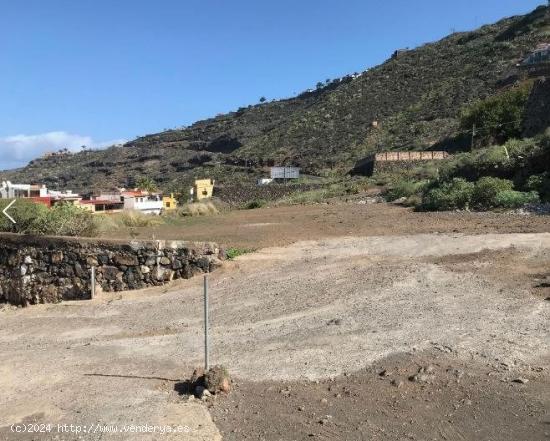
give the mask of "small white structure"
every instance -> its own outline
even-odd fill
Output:
[[[158,195],[138,195],[134,196],[124,196],[124,210],[137,210],[142,212],[148,214],[160,215],[163,207],[163,203],[162,198]]]
[[[257,181],[257,185],[260,186],[267,185],[274,181],[273,180],[272,178],[259,178]]]
[[[53,190],[49,190],[48,192],[47,190],[45,196],[49,196],[56,199],[60,199],[69,201],[72,200],[80,200],[81,198],[79,194],[75,193],[72,192],[72,190],[60,191]]]
[[[285,179],[283,180],[292,179],[298,179],[300,176],[300,168],[294,167],[285,166],[283,167],[271,167],[270,173],[271,179]]]

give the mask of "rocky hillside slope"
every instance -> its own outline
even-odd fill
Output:
[[[294,98],[250,106],[218,117],[198,122],[185,129],[168,131],[139,138],[121,147],[37,160],[20,170],[0,173],[0,177],[21,181],[39,181],[54,186],[68,186],[76,189],[117,185],[131,185],[138,176],[148,175],[166,188],[176,188],[191,180],[193,176],[206,175],[225,180],[253,176],[260,172],[261,167],[273,164],[292,164],[300,166],[308,173],[321,174],[333,170],[344,173],[350,170],[356,162],[374,151],[398,149],[420,149],[461,148],[461,136],[457,118],[464,104],[492,94],[515,80],[513,69],[520,58],[541,42],[550,41],[550,8],[540,7],[529,14],[505,19],[472,32],[455,33],[437,42],[424,45],[391,58],[380,66],[333,81],[314,91],[305,92]]]

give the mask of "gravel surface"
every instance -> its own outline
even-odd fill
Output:
[[[507,437],[475,438],[468,431],[459,436],[450,431],[454,426],[445,422],[440,439],[519,439],[511,436],[524,431],[526,440],[548,432],[548,381],[550,329],[550,304],[545,283],[549,266],[550,234],[461,235],[457,234],[424,234],[408,236],[326,238],[246,254],[211,276],[212,362],[225,364],[239,385],[234,400],[250,389],[250,400],[243,400],[239,411],[226,408],[222,397],[213,402],[213,411],[223,435],[235,439],[303,439],[304,431],[276,438],[255,433],[253,425],[237,437],[231,434],[236,422],[241,429],[255,420],[242,416],[249,410],[264,418],[263,431],[286,433],[282,419],[269,416],[278,410],[276,401],[260,389],[266,384],[300,384],[306,397],[310,386],[357,371],[358,397],[368,395],[371,373],[361,371],[397,356],[424,354],[421,363],[427,363],[440,352],[452,359],[440,361],[442,366],[471,367],[476,378],[465,391],[471,393],[479,388],[488,411],[479,414],[479,425],[490,429],[491,414],[520,425]],[[104,294],[96,300],[14,309],[7,307],[0,311],[0,409],[0,439],[92,439],[219,439],[219,433],[202,404],[187,401],[177,392],[179,384],[202,362],[202,305],[200,277],[170,286],[121,294]],[[155,435],[113,435],[13,436],[9,427],[11,423],[28,421],[85,424],[165,424],[179,422],[192,428],[189,434],[171,437]],[[370,422],[397,437],[379,435],[381,439],[408,439],[399,431],[391,432],[398,406],[381,396],[379,405],[383,412]],[[421,406],[422,424],[435,423],[421,401],[411,398],[433,393],[435,401],[456,399],[453,390],[438,392],[438,387],[397,400],[405,406]],[[349,428],[365,415],[357,413],[357,400],[342,404],[339,420],[349,411]],[[397,381],[419,364],[410,358],[396,362],[403,372]],[[322,439],[365,439],[340,437],[341,429],[330,432],[311,431]],[[499,372],[499,378],[484,389],[482,378],[492,372]],[[517,406],[505,406],[493,397],[518,398]],[[423,439],[419,425],[411,434]],[[432,417],[453,419],[441,411]],[[529,383],[513,383],[514,379],[527,379]],[[226,413],[225,420],[219,418],[218,409]],[[526,420],[513,419],[514,412]],[[517,390],[531,392],[516,396]]]

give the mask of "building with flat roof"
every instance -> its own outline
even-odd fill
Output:
[[[195,181],[193,192],[195,201],[200,201],[200,200],[212,198],[214,189],[214,179],[199,179]]]
[[[163,201],[160,195],[144,195],[128,196],[124,196],[123,206],[125,210],[136,210],[146,214],[151,214],[160,215],[163,208]]]
[[[122,211],[124,208],[124,203],[120,200],[118,201],[106,199],[95,199],[91,200],[83,200],[79,201],[77,205],[93,213],[113,213]]]
[[[0,198],[7,199],[27,198],[36,197],[46,197],[49,195],[48,190],[45,185],[23,184],[14,184],[9,181],[2,181],[0,188]]]
[[[162,201],[163,199],[163,209],[166,210],[175,210],[178,206],[178,202],[173,193],[168,196],[163,196]]]

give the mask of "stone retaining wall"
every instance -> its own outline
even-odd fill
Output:
[[[419,166],[432,163],[435,164],[450,157],[448,153],[444,151],[406,151],[396,152],[390,151],[371,155],[357,162],[351,172],[352,175],[362,175],[371,176],[378,173],[382,173],[386,172],[390,173],[413,169]]]
[[[134,241],[27,236],[7,233],[0,233],[0,302],[7,302],[18,305],[56,302],[73,299],[89,299],[91,291],[91,268],[96,266],[96,293],[103,291],[121,291],[161,285],[178,278],[189,278],[198,273],[210,272],[220,266],[225,253],[215,243],[198,243],[178,241]]]
[[[440,160],[413,160],[409,161],[408,160],[404,161],[376,161],[373,165],[373,174],[384,173],[388,173],[399,172],[407,170],[411,170],[422,165],[432,164],[436,164],[442,161]]]

